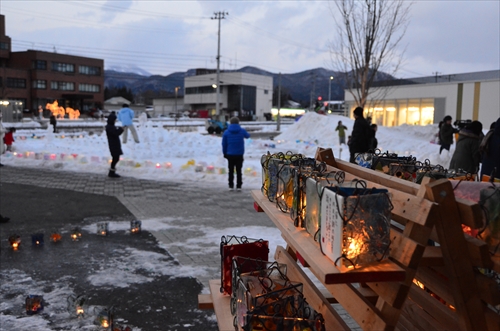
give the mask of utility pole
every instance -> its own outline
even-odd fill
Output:
[[[175,87],[175,126],[177,125],[177,121],[179,116],[178,115],[177,103],[177,99],[178,91],[180,87]]]
[[[435,81],[437,84],[438,77],[441,77],[437,75],[442,74],[439,72],[433,72],[433,73],[435,76]]]
[[[277,121],[277,130],[279,133],[280,129],[280,123],[281,121],[280,117],[281,99],[281,73],[279,73],[278,90],[278,96]]]
[[[219,116],[220,114],[220,41],[221,19],[225,19],[225,15],[230,15],[226,12],[215,12],[213,17],[210,18],[213,19],[217,19],[218,21],[218,43],[217,54],[216,61],[217,59],[216,82],[216,115]]]
[[[330,76],[329,81],[329,89],[328,100],[327,111],[330,110],[331,93],[331,86],[332,80],[335,78],[332,76]]]

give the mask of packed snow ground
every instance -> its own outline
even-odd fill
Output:
[[[121,175],[153,180],[176,181],[224,188],[227,184],[226,163],[221,150],[221,137],[203,134],[202,128],[197,132],[182,132],[164,129],[153,121],[142,120],[136,125],[141,142],[137,144],[130,138],[122,147],[124,154],[118,166],[118,171]],[[18,129],[15,135],[14,151],[1,155],[1,162],[9,166],[53,168],[62,171],[71,171],[107,174],[110,159],[106,135],[90,135],[83,131],[69,134],[53,134],[51,129],[26,130],[16,123]],[[11,310],[18,314],[0,314],[0,325],[11,330],[51,330],[55,327],[66,330],[88,329],[95,330],[91,315],[81,320],[70,318],[66,308],[66,297],[75,294],[66,278],[62,277],[51,292],[43,293],[44,286],[18,270],[2,270],[1,275],[5,281],[0,287],[0,292],[19,294],[0,302],[0,311]],[[340,119],[348,128],[347,135],[352,132],[353,120],[340,116],[326,116],[309,113],[292,125],[283,127],[283,133],[273,140],[249,139],[245,141],[244,188],[258,189],[261,185],[261,155],[267,153],[292,151],[312,158],[318,146],[332,148],[336,157],[346,161],[350,158],[346,145],[339,145],[338,134],[334,129]],[[161,263],[163,255],[130,248],[122,253],[125,258],[118,259],[98,272],[88,276],[88,280],[95,286],[112,287],[126,287],[130,284],[148,282],[149,278],[136,271],[140,269],[174,277],[179,274],[197,277],[205,275],[207,270],[199,266],[175,266]],[[439,156],[439,145],[430,143],[437,131],[437,125],[421,126],[405,126],[389,128],[380,127],[377,136],[380,149],[404,155],[413,155],[419,160],[429,159],[431,163],[447,167],[454,149]],[[218,253],[221,234],[245,235],[251,238],[260,238],[264,232],[270,244],[270,259],[277,245],[285,245],[277,228],[250,227],[225,229],[224,233],[214,228],[196,228],[205,234],[194,239],[186,245],[200,245],[200,249],[206,250],[207,244],[213,245],[213,254]],[[41,293],[49,304],[49,319],[36,315],[29,317],[22,312],[23,301],[27,293]],[[167,230],[180,222],[172,218],[142,220],[144,230],[155,231]],[[112,222],[109,231],[127,231],[129,224]],[[125,270],[126,277],[109,276],[108,268],[118,271]],[[88,235],[94,232],[94,228],[89,226],[82,229]],[[263,131],[272,131],[273,126],[263,126]],[[15,124],[3,123],[7,128]],[[136,326],[132,326],[134,330],[142,330]],[[74,123],[80,127],[84,123]]]

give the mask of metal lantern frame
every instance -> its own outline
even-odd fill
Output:
[[[130,223],[130,232],[136,234],[136,233],[140,233],[142,230],[142,221],[138,220],[132,220]]]
[[[107,236],[109,233],[109,223],[107,222],[101,222],[97,223],[97,234],[101,236]]]
[[[364,187],[326,187],[322,199],[322,233],[320,245],[323,253],[333,261],[335,265],[341,269],[347,268],[349,270],[380,261],[386,257],[391,243],[390,234],[390,222],[391,212],[393,208],[388,191],[384,189],[366,188],[366,182],[358,181],[364,183]]]
[[[21,238],[19,235],[15,234],[14,234],[10,236],[9,236],[8,240],[10,245],[13,250],[16,250],[20,248],[21,242]]]
[[[78,227],[76,227],[72,229],[71,233],[71,237],[73,241],[80,241],[78,240],[82,237],[82,233],[80,228]]]
[[[262,239],[254,239],[243,236],[240,237],[232,235],[233,236],[222,236],[220,245],[221,263],[221,287],[220,289],[221,293],[232,294],[232,286],[233,288],[232,279],[232,268],[233,258],[236,256],[252,258],[257,260],[268,261],[269,251],[269,242]]]
[[[32,315],[37,314],[42,311],[43,311],[44,307],[44,301],[43,296],[39,295],[28,295],[25,300],[25,307],[27,315]]]

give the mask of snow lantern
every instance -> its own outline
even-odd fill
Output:
[[[67,307],[68,311],[70,314],[79,318],[84,316],[88,308],[88,300],[87,296],[83,295],[70,295],[67,299],[67,303],[68,303]]]
[[[94,322],[95,325],[98,325],[104,328],[108,328],[112,326],[113,322],[113,316],[114,318],[113,311],[113,307],[109,308],[106,308],[102,310],[97,314],[95,319]]]
[[[50,241],[54,243],[60,242],[62,239],[62,238],[61,234],[57,232],[53,232],[50,237]]]

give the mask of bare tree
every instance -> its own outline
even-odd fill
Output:
[[[331,52],[333,65],[336,70],[345,74],[346,87],[353,97],[358,106],[364,107],[367,102],[368,96],[374,92],[369,90],[381,71],[393,76],[395,75],[402,63],[404,50],[399,51],[398,45],[402,40],[409,22],[409,10],[412,4],[409,0],[336,0],[336,7],[339,11],[340,17],[332,11],[338,31],[337,41],[332,43]],[[387,92],[387,88],[380,88],[374,96],[380,97]]]

